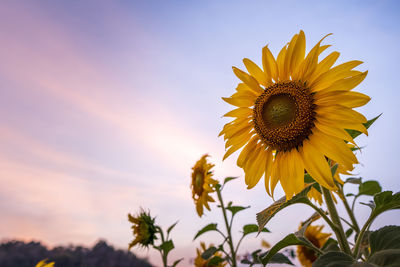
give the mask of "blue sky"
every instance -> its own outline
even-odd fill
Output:
[[[328,33],[334,33],[323,42],[333,45],[328,51],[340,51],[339,63],[355,59],[365,61],[358,69],[369,70],[368,76],[357,90],[371,96],[372,100],[360,110],[369,118],[384,113],[369,132],[370,137],[359,137],[358,144],[365,147],[359,158],[361,163],[355,172],[367,179],[377,179],[385,189],[400,191],[397,175],[399,143],[398,73],[400,30],[399,4],[395,1],[116,1],[89,1],[83,2],[55,1],[7,1],[0,8],[0,39],[2,43],[0,69],[0,212],[4,215],[0,226],[0,238],[40,239],[50,245],[65,243],[93,244],[100,236],[124,249],[131,238],[126,214],[142,207],[150,209],[161,225],[165,227],[180,219],[174,234],[177,250],[171,256],[194,255],[197,244],[191,241],[196,231],[209,222],[219,219],[219,213],[215,210],[202,219],[197,218],[189,189],[191,167],[202,154],[211,153],[216,177],[243,176],[242,170],[235,166],[237,154],[222,163],[224,148],[223,139],[216,137],[226,120],[220,117],[231,108],[220,98],[232,94],[238,81],[232,73],[231,66],[243,67],[241,60],[246,57],[261,64],[261,48],[268,43],[274,55],[300,28],[306,32],[307,50]],[[227,189],[225,199],[253,207],[238,217],[237,225],[255,222],[255,213],[272,203],[261,183],[252,190],[246,189],[243,179],[237,179]],[[273,243],[286,234],[297,229],[297,218],[305,219],[312,211],[298,206],[284,211],[272,221],[269,227],[273,233],[266,235],[265,239]],[[398,213],[389,212],[374,223],[373,228],[386,224],[395,224],[400,218]],[[258,247],[261,240],[251,238],[243,244],[243,252]],[[152,252],[136,251],[141,255],[148,255],[156,265],[160,262]],[[359,207],[359,217],[364,220],[368,213],[368,207]],[[213,241],[214,237],[211,233],[204,240]]]

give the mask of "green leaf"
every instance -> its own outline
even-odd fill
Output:
[[[172,240],[168,240],[168,241],[163,242],[159,247],[163,250],[165,254],[168,254],[173,248],[174,250],[174,245]]]
[[[213,256],[218,250],[216,247],[212,246],[210,247],[203,252],[201,256],[203,259],[207,260]]]
[[[249,265],[253,263],[247,259],[242,259],[241,262],[243,264],[248,264]]]
[[[243,226],[243,235],[245,236],[251,233],[259,232],[258,231],[258,225],[254,224],[248,224]],[[260,232],[270,232],[267,228],[263,228]]]
[[[395,209],[400,209],[400,192],[393,194],[392,191],[385,191],[380,193],[379,193],[374,196],[374,201],[375,207],[372,213],[375,216],[385,211]]]
[[[305,204],[309,203],[309,199],[307,198],[307,194],[311,188],[312,185],[309,185],[302,191],[291,199],[287,201],[286,202],[286,197],[283,197],[275,202],[270,206],[257,214],[256,217],[258,225],[259,233],[272,218],[276,214],[281,210],[284,208],[294,204],[300,203],[304,203]]]
[[[239,177],[226,177],[224,180],[223,185],[224,185],[228,182],[238,178]]]
[[[355,261],[351,256],[342,252],[336,251],[331,251],[319,257],[312,265],[314,267],[351,267],[352,265]]]
[[[281,253],[278,253],[274,255],[269,261],[269,263],[274,263],[283,264],[294,265],[287,256]]]
[[[386,249],[388,250],[383,250],[376,253],[371,256],[368,260],[369,263],[377,264],[375,266],[396,267],[398,267],[400,262],[400,249]]]
[[[355,138],[361,134],[362,134],[362,132],[355,130],[346,129],[346,131],[353,137],[351,138]],[[367,121],[364,125],[367,129],[383,114],[381,112],[381,114],[372,119]]]
[[[353,232],[354,231],[353,228],[350,228],[345,232],[346,238],[349,238]]]
[[[176,260],[172,265],[171,267],[174,267],[184,259],[185,258],[181,258],[181,259]]]
[[[226,209],[232,212],[232,216],[233,216],[237,213],[243,210],[250,208],[250,206],[245,207],[243,206],[230,206],[226,207]]]
[[[218,256],[215,256],[211,258],[207,264],[207,266],[216,266],[221,263],[225,261],[224,259]]]
[[[335,239],[331,238],[329,238],[322,247],[321,250],[325,252],[334,251],[340,251],[340,249],[338,245],[338,243]]]
[[[178,222],[179,221],[176,222],[167,229],[167,234],[169,234],[174,227],[175,227]]]
[[[215,223],[211,223],[204,227],[199,231],[198,231],[193,240],[194,240],[201,235],[206,232],[211,231],[217,231],[217,224]]]
[[[400,249],[400,226],[386,226],[370,233],[369,238],[371,253],[372,254],[376,253],[378,251],[389,249]]]
[[[269,263],[273,256],[277,253],[282,249],[288,246],[297,245],[299,245],[307,247],[313,250],[316,249],[314,245],[306,238],[305,239],[304,233],[306,229],[311,222],[311,220],[310,220],[302,226],[302,228],[298,231],[294,233],[288,235],[272,247],[265,256],[261,258],[261,262],[265,265],[265,264]]]
[[[360,184],[362,183],[362,178],[360,177],[350,177],[346,179],[345,183]]]
[[[363,182],[363,183],[359,185],[359,191],[358,195],[367,195],[372,196],[382,191],[382,189],[378,182],[376,181],[371,180],[369,181]]]

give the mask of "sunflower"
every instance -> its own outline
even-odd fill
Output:
[[[201,242],[200,244],[201,248],[196,248],[197,255],[194,261],[194,263],[195,267],[223,267],[228,263],[224,262],[220,262],[216,264],[210,264],[210,259],[206,260],[201,257],[202,254],[205,250],[206,252],[206,246],[204,242]],[[223,257],[222,253],[221,252],[217,252],[213,254],[213,256],[217,256],[221,258]],[[209,247],[211,247],[214,245],[212,244],[211,243]]]
[[[224,159],[243,147],[237,161],[237,165],[245,170],[245,182],[249,188],[253,188],[264,175],[265,177],[265,187],[269,195],[273,194],[276,185],[279,180],[288,200],[304,188],[304,176],[305,170],[321,185],[330,190],[337,189],[326,157],[350,169],[358,160],[344,141],[355,144],[353,139],[345,129],[353,129],[367,134],[367,128],[362,124],[367,121],[365,117],[353,109],[364,105],[370,100],[368,96],[351,90],[364,80],[368,72],[352,70],[363,62],[351,61],[332,67],[340,55],[335,51],[319,61],[320,54],[330,46],[322,45],[323,37],[305,57],[305,32],[300,31],[284,46],[275,59],[266,45],[262,51],[262,69],[248,59],[243,60],[248,73],[233,67],[233,72],[241,81],[232,97],[222,99],[236,108],[223,116],[235,118],[226,124],[219,135],[224,135],[226,151]]]
[[[37,263],[35,267],[54,267],[55,262],[47,262],[47,259],[43,260]]]
[[[305,232],[305,236],[314,246],[318,248],[322,248],[325,243],[329,238],[331,234],[327,233],[323,233],[322,230],[324,226],[323,225],[317,226],[311,226],[311,225],[306,228]],[[302,265],[303,266],[307,267],[311,267],[313,262],[317,259],[317,256],[313,250],[309,248],[302,246],[297,246],[297,255],[299,260]],[[301,224],[299,228],[303,227],[302,226]]]
[[[148,247],[149,245],[153,245],[156,238],[156,234],[157,230],[154,223],[155,219],[150,216],[150,213],[146,213],[143,209],[137,216],[133,216],[130,214],[128,214],[128,220],[133,224],[131,228],[133,229],[133,234],[135,238],[129,245],[129,250],[133,247],[138,244],[144,247]]]
[[[208,154],[202,156],[200,160],[198,160],[192,169],[193,170],[192,175],[192,180],[191,184],[192,192],[192,197],[196,205],[196,210],[200,218],[203,214],[203,206],[210,210],[208,202],[212,202],[216,201],[208,194],[215,191],[214,186],[219,182],[212,178],[212,174],[211,169],[215,166],[207,162]]]

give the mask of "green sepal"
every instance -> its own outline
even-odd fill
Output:
[[[353,139],[360,135],[361,133],[362,135],[362,132],[355,130],[346,129],[346,130],[350,135]],[[381,114],[370,120],[369,120],[365,123],[362,124],[366,127],[367,130],[382,114],[381,112]]]
[[[202,253],[201,257],[206,260],[207,260],[213,256],[218,250],[216,247],[212,246],[208,248]]]

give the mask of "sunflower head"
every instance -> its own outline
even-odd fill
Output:
[[[223,267],[228,263],[224,262],[221,262],[217,264],[210,264],[210,259],[206,260],[201,257],[202,253],[207,249],[205,243],[203,242],[200,243],[200,248],[196,248],[197,255],[194,261],[194,263],[195,267]],[[221,252],[217,252],[212,255],[213,256],[217,256],[222,258],[223,256]],[[214,244],[210,244],[209,247],[212,247],[213,245]]]
[[[226,124],[220,134],[224,136],[226,151],[224,159],[236,151],[242,149],[237,160],[237,165],[245,170],[245,182],[249,188],[253,188],[264,175],[267,194],[273,194],[276,184],[280,182],[288,200],[304,188],[303,176],[306,171],[321,185],[330,190],[337,190],[327,159],[333,160],[348,170],[352,168],[353,164],[358,163],[357,159],[345,142],[355,144],[353,139],[345,129],[353,129],[368,134],[364,124],[367,119],[352,108],[364,106],[370,99],[367,95],[352,91],[368,74],[353,69],[363,62],[351,61],[335,66],[334,65],[340,54],[335,51],[319,61],[320,54],[330,46],[322,45],[323,37],[306,56],[305,49],[306,44],[304,32],[300,31],[281,50],[276,59],[266,45],[262,50],[262,68],[258,67],[255,63],[248,59],[243,60],[248,73],[234,67],[233,71],[241,81],[232,96],[222,99],[236,108],[224,115],[235,119]]]
[[[154,240],[156,239],[156,235],[157,229],[154,223],[156,218],[152,218],[149,212],[147,213],[142,209],[137,216],[133,216],[130,214],[128,214],[128,220],[133,224],[131,227],[133,231],[134,240],[129,244],[129,249],[137,245],[139,245],[143,247],[147,247],[154,244]]]
[[[329,238],[331,234],[327,233],[323,233],[322,230],[324,226],[323,225],[315,226],[310,225],[306,228],[305,232],[305,236],[314,246],[318,248],[322,248],[325,243]],[[303,266],[307,267],[311,267],[313,262],[317,259],[317,256],[313,250],[303,246],[297,246],[297,255],[299,260],[302,265]],[[302,226],[301,224],[299,228],[303,227]]]
[[[195,203],[197,212],[200,217],[203,215],[203,206],[210,210],[208,202],[214,202],[214,199],[208,194],[215,191],[215,185],[219,182],[212,178],[212,174],[211,169],[215,166],[207,162],[208,155],[203,155],[195,164],[192,169],[192,182],[191,180],[192,197]]]
[[[55,262],[47,262],[47,259],[43,260],[41,260],[41,261],[37,263],[35,267],[54,267]]]

